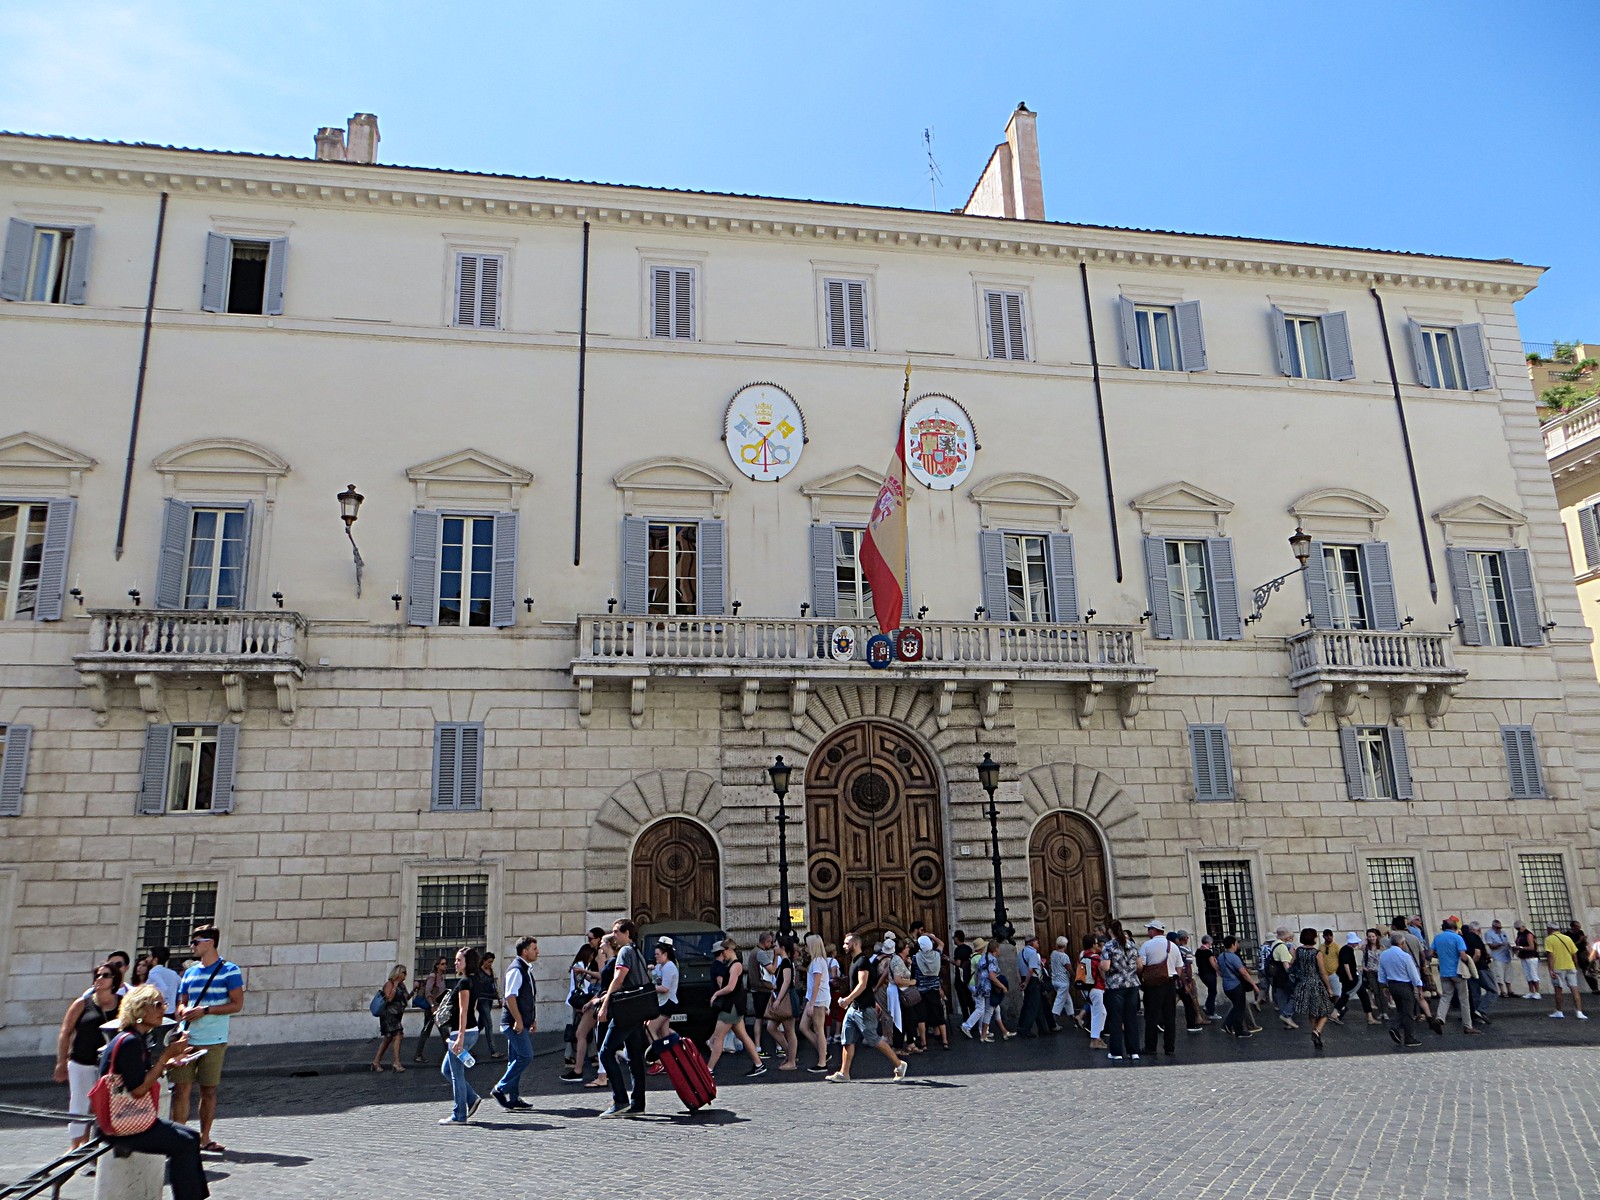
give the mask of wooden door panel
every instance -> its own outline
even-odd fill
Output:
[[[715,842],[704,828],[684,818],[667,818],[647,828],[635,845],[631,866],[631,915],[638,924],[675,920],[695,920],[721,925],[720,858]]]
[[[1108,921],[1110,909],[1105,862],[1098,834],[1082,816],[1059,811],[1048,814],[1039,822],[1030,841],[1030,868],[1035,928],[1045,945],[1053,947],[1056,936],[1068,935],[1076,952],[1082,937],[1091,932],[1096,924]]]

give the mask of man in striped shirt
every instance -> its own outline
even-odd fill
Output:
[[[198,1082],[201,1094],[199,1108],[201,1150],[220,1154],[225,1148],[211,1138],[223,1060],[227,1046],[229,1018],[243,1008],[243,976],[239,967],[219,956],[220,931],[214,926],[195,928],[189,945],[199,961],[185,971],[179,984],[176,1017],[181,1024],[186,1025],[191,1048],[206,1051],[195,1063],[175,1067],[168,1073],[172,1088],[172,1118],[183,1125],[188,1123],[191,1088]]]

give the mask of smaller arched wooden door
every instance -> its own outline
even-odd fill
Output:
[[[1035,929],[1047,954],[1058,936],[1068,936],[1075,956],[1083,937],[1111,918],[1106,865],[1099,834],[1087,820],[1071,812],[1055,811],[1047,814],[1035,827],[1030,843],[1030,863]]]
[[[633,852],[631,868],[631,917],[638,925],[677,920],[701,921],[721,926],[720,857],[711,834],[696,822],[682,818],[667,818],[650,825],[639,838]]]

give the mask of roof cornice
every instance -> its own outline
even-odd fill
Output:
[[[805,241],[833,246],[973,253],[1006,260],[1063,260],[1123,268],[1210,272],[1283,280],[1448,292],[1514,301],[1531,291],[1545,268],[1523,264],[1218,236],[1065,224],[832,203],[677,191],[630,186],[459,173],[439,170],[79,141],[0,134],[0,179],[37,184],[157,192],[381,211],[424,211],[517,222],[562,223],[588,222],[638,230]]]

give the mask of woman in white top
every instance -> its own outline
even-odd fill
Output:
[[[648,1023],[649,1036],[654,1040],[664,1039],[669,1029],[671,1016],[679,1010],[678,993],[680,974],[676,959],[675,948],[670,939],[662,938],[655,947],[655,964],[652,969],[658,1001],[658,1015]]]
[[[830,961],[820,936],[812,933],[804,940],[807,958],[805,1004],[799,1023],[799,1030],[816,1049],[818,1057],[817,1064],[807,1070],[813,1073],[826,1074],[828,1053],[827,1022],[831,1001],[831,974]]]

